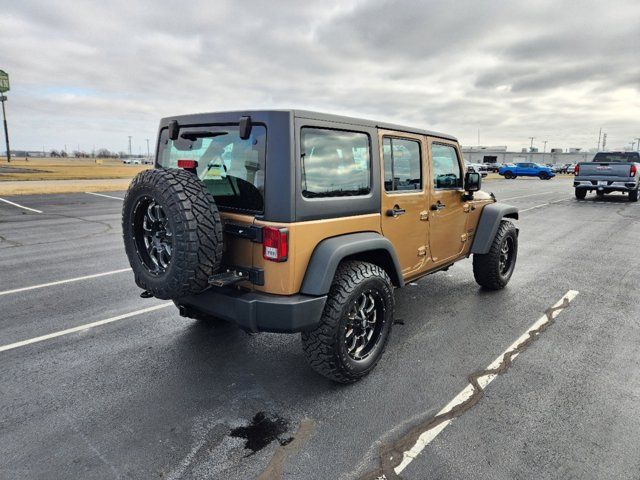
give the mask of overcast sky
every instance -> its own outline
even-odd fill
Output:
[[[640,135],[640,1],[453,0],[414,2],[371,0],[353,2],[311,1],[119,1],[103,0],[99,2],[0,0],[0,65],[11,77],[8,107],[12,147],[30,149],[92,149],[94,145],[125,152],[128,134],[133,136],[133,153],[146,152],[146,137],[154,143],[158,121],[163,116],[196,112],[258,108],[304,108],[388,121],[447,132],[457,136],[464,145],[480,144],[509,146],[512,150],[527,146],[531,135],[540,149],[545,139],[550,147],[596,147],[599,127],[608,132],[608,146],[621,149]]]

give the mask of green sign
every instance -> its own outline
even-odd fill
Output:
[[[6,92],[10,90],[9,77],[7,73],[1,70],[0,71],[0,93],[2,93]]]

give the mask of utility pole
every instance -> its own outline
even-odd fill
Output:
[[[150,158],[150,153],[149,140],[147,137],[146,141],[147,145],[147,160],[151,159]]]
[[[5,102],[7,101],[7,97],[5,93],[10,90],[9,77],[7,73],[1,70],[0,71],[0,102],[2,103],[3,123],[4,127],[7,161],[9,164],[11,160],[10,144],[9,140],[8,127],[7,123],[6,116]]]
[[[132,136],[128,136],[128,149],[129,157],[133,156],[132,155],[132,153],[131,142]]]
[[[602,128],[599,129],[599,134],[598,141],[597,150],[600,151],[600,147],[602,131]]]
[[[533,149],[533,142],[535,138],[536,137],[527,137],[531,140],[530,149],[530,153]]]
[[[542,163],[544,163],[545,159],[546,150],[546,146],[548,142],[546,139],[543,143],[544,145],[543,150]]]
[[[7,152],[7,162],[10,163],[11,159],[10,147],[9,140],[8,127],[6,117],[5,102],[8,98],[0,92],[0,99],[2,104],[3,120],[5,136],[5,140]]]
[[[603,133],[602,142],[602,149],[603,151],[606,150],[606,146],[607,132]]]
[[[638,141],[637,150],[638,151],[640,151],[640,137],[638,137],[634,139]]]

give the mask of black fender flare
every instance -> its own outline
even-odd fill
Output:
[[[347,234],[329,238],[322,241],[315,247],[308,264],[301,288],[300,293],[310,295],[324,295],[328,294],[338,266],[341,261],[349,256],[375,255],[384,260],[385,266],[393,284],[399,287],[404,286],[402,271],[394,247],[388,239],[376,232],[360,232],[362,233]]]
[[[482,211],[476,230],[471,248],[469,253],[476,254],[485,254],[489,252],[492,243],[501,222],[503,218],[508,218],[519,219],[518,208],[506,204],[498,203],[493,203],[485,206]]]

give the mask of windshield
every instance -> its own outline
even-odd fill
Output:
[[[640,161],[640,155],[636,152],[601,152],[596,154],[593,161],[596,162],[636,162]]]
[[[214,198],[218,206],[224,209],[228,209],[259,213],[264,212],[264,186],[266,131],[264,126],[254,125],[249,138],[245,140],[240,138],[237,124],[228,126],[206,126],[181,128],[178,139],[173,141],[168,138],[168,129],[163,129],[160,137],[158,157],[158,166],[165,168],[177,168],[179,160],[195,160],[197,164],[197,174]]]

